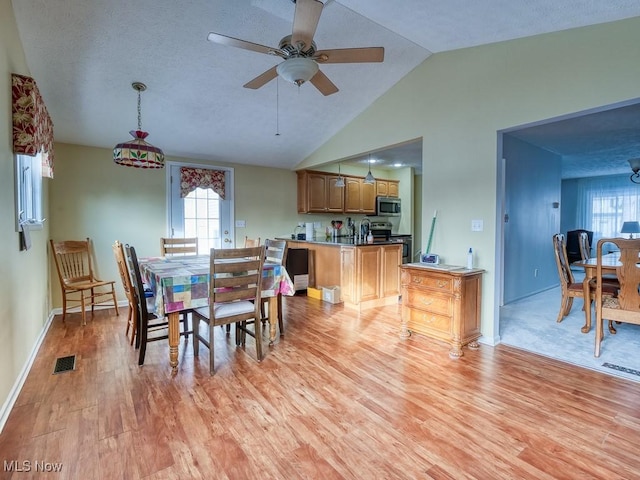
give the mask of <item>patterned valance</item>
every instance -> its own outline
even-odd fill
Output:
[[[181,198],[185,197],[197,188],[210,188],[219,195],[221,199],[225,199],[225,172],[211,169],[184,167],[180,167],[180,174],[181,178],[180,182]]]
[[[13,138],[13,153],[34,156],[42,152],[42,177],[53,178],[53,159],[54,155],[53,148],[53,126],[46,107],[33,78],[12,73],[12,104]]]

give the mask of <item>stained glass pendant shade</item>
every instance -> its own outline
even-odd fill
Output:
[[[141,129],[141,92],[146,90],[146,85],[140,82],[134,82],[132,85],[133,89],[137,91],[138,97],[137,105],[138,121],[138,129],[128,132],[133,136],[133,140],[117,144],[113,152],[114,162],[119,165],[140,168],[157,169],[164,168],[164,154],[161,149],[150,144],[145,139],[149,134]]]

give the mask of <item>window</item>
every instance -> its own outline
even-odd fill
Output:
[[[16,154],[15,159],[16,184],[15,188],[16,222],[16,230],[20,232],[22,224],[28,224],[33,228],[41,227],[44,220],[42,217],[42,162],[41,155],[32,156]]]
[[[640,188],[635,184],[630,182],[627,175],[608,176],[578,179],[577,184],[578,199],[576,217],[578,227],[593,231],[593,245],[601,238],[621,237],[620,231],[624,221],[635,221],[640,219]]]

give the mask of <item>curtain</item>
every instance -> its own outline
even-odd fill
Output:
[[[594,246],[600,238],[622,237],[620,231],[624,221],[640,221],[640,186],[631,182],[628,175],[605,176],[579,179],[577,183],[577,225],[594,232],[593,241]]]
[[[218,194],[221,199],[225,199],[225,172],[216,170],[202,168],[180,167],[180,189],[182,198],[186,197],[189,193],[193,191],[197,188],[211,188],[214,192]]]
[[[33,78],[12,73],[12,110],[13,132],[13,152],[17,154],[23,154],[35,157],[38,153],[42,154],[42,177],[53,178],[53,125],[41,95]]]

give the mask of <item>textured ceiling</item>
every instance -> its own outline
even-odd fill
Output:
[[[104,1],[92,0],[13,0],[13,6],[29,70],[38,83],[54,123],[56,141],[109,148],[129,138],[127,131],[137,128],[136,95],[130,84],[134,81],[146,82],[148,89],[142,95],[142,128],[150,133],[148,140],[170,155],[210,160],[293,168],[432,53],[621,19],[640,15],[640,2],[634,0],[601,1],[597,0],[488,0],[481,2],[466,0],[407,0],[400,2],[377,0],[327,0],[314,39],[319,49],[381,46],[385,48],[384,63],[321,65],[321,69],[341,91],[326,98],[308,83],[299,88],[280,79],[254,91],[241,86],[280,61],[276,57],[207,42],[207,34],[211,31],[276,48],[281,38],[290,34],[295,6],[290,0],[192,0],[184,3],[173,0]]]

